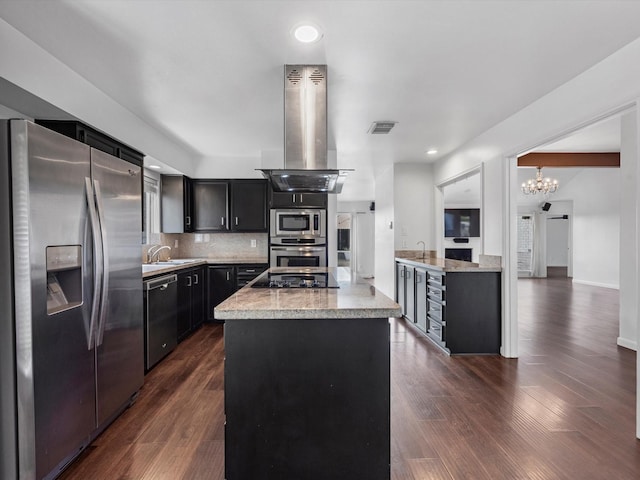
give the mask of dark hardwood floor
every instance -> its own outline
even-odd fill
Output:
[[[520,359],[507,359],[497,356],[472,356],[448,357],[433,346],[426,338],[402,320],[391,319],[392,410],[391,427],[392,480],[453,479],[605,479],[628,480],[640,478],[640,442],[635,439],[635,352],[616,346],[618,291],[575,284],[566,278],[550,278],[545,280],[527,279],[519,280]],[[223,342],[221,325],[206,325],[185,341],[148,375],[137,403],[123,414],[61,477],[66,480],[126,480],[222,479],[224,439],[223,395]]]

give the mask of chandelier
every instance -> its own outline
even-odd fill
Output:
[[[546,178],[542,178],[542,167],[537,167],[536,179],[530,179],[526,182],[522,184],[522,190],[524,194],[536,194],[539,192],[543,194],[548,194],[556,192],[558,188],[559,184],[556,179]]]

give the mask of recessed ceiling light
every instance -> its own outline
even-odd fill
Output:
[[[322,38],[322,34],[317,26],[309,23],[297,25],[293,30],[293,35],[295,39],[303,43],[312,43],[317,41]]]
[[[430,149],[426,151],[426,154],[429,155],[434,155],[438,153],[438,150],[436,149]]]
[[[158,170],[162,168],[161,166],[157,165],[148,165],[148,168],[154,169],[158,169]]]

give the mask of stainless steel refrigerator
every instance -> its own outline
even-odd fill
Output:
[[[143,300],[141,264],[141,171],[139,167],[25,120],[0,121],[0,295],[0,405],[2,416],[0,443],[0,479],[54,479],[65,466],[135,399],[144,379]]]

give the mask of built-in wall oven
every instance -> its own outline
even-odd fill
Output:
[[[271,209],[270,214],[270,236],[269,249],[270,267],[327,267],[326,220],[326,209]]]
[[[270,267],[321,267],[327,265],[327,254],[326,243],[321,244],[293,242],[292,238],[290,243],[271,243],[270,248]]]
[[[326,238],[326,210],[322,209],[272,209],[270,212],[270,237],[325,238]]]

